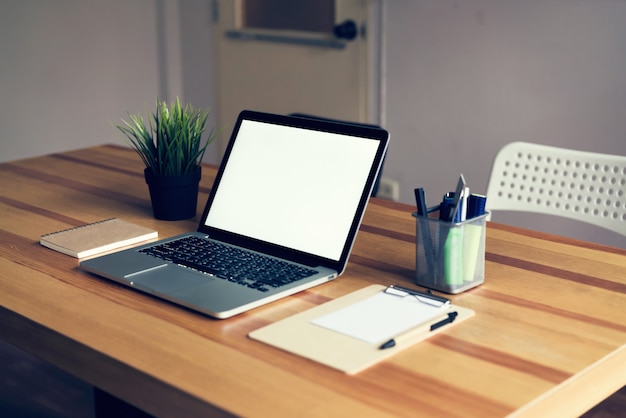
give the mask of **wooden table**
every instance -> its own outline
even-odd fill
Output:
[[[428,416],[575,416],[587,410],[626,384],[626,251],[496,224],[488,226],[485,283],[476,289],[452,297],[454,303],[476,310],[474,317],[353,377],[247,338],[249,331],[374,283],[413,286],[415,260],[414,225],[410,206],[371,199],[346,272],[338,280],[226,320],[215,320],[138,293],[78,270],[78,260],[38,245],[39,235],[114,216],[157,229],[163,238],[195,227],[197,220],[165,222],[153,219],[140,161],[132,151],[117,146],[104,146],[0,164],[0,338],[9,342],[150,413],[162,416],[242,415],[247,416]],[[198,205],[200,214],[215,173],[214,167],[205,166]]]

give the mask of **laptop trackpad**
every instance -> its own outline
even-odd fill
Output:
[[[140,288],[145,288],[153,290],[157,292],[169,294],[178,291],[199,286],[215,279],[210,277],[186,270],[180,267],[167,264],[158,268],[152,269],[133,275],[131,279],[131,284],[135,285]]]

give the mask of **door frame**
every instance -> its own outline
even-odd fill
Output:
[[[364,27],[360,28],[362,36],[367,37],[367,42],[362,43],[364,49],[360,55],[364,57],[364,62],[358,67],[364,69],[359,76],[365,78],[362,88],[366,90],[364,95],[365,99],[360,105],[359,113],[362,119],[354,122],[362,122],[384,126],[386,121],[384,107],[385,88],[384,83],[385,64],[384,41],[384,13],[386,8],[385,0],[362,0],[365,8],[364,21]],[[220,7],[219,0],[213,0],[213,27],[212,31],[213,45],[211,49],[213,54],[211,60],[215,68],[218,37],[225,36],[218,24],[220,19],[229,19],[237,25],[237,16],[224,15]],[[223,152],[228,140],[227,135],[223,135],[218,145],[220,156]],[[215,93],[213,108],[219,113],[219,93]],[[231,0],[235,3],[234,8],[240,7],[241,0]],[[214,83],[220,83],[216,79]]]

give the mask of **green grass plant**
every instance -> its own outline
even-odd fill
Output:
[[[161,100],[156,100],[156,110],[145,123],[143,116],[136,114],[128,114],[128,120],[122,119],[122,125],[115,125],[125,136],[132,147],[140,156],[147,168],[152,169],[153,174],[161,176],[171,176],[187,174],[198,170],[208,145],[216,138],[212,130],[205,141],[202,140],[209,112],[194,108],[189,104],[183,107],[177,97],[174,102],[169,104]]]

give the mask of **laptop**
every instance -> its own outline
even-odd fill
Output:
[[[300,117],[278,115],[244,110],[238,117],[197,229],[191,232],[83,261],[79,265],[84,270],[215,318],[227,318],[337,278],[344,270],[388,144],[388,132],[379,128]]]

